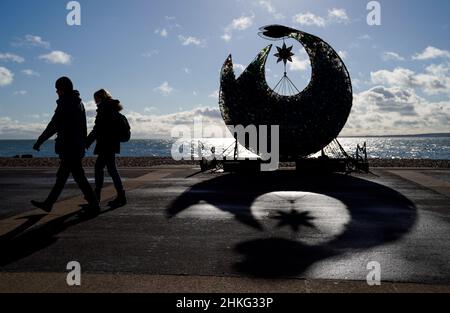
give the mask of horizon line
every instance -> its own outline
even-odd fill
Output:
[[[399,134],[393,135],[395,134],[385,135],[346,135],[338,136],[337,139],[342,138],[387,138],[392,137],[390,138],[401,137],[450,137],[450,132],[444,132],[442,133],[432,133],[410,134]],[[36,138],[0,138],[0,141],[25,141],[36,140]],[[170,139],[177,140],[174,138],[168,138],[170,137],[164,138],[160,137],[158,138],[133,138],[130,140],[172,140]],[[215,138],[211,138],[212,139],[222,139],[220,138]],[[203,138],[208,139],[210,138]],[[53,140],[55,139],[50,139]]]

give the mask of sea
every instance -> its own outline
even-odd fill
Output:
[[[448,137],[375,137],[377,138],[347,137],[338,139],[342,146],[349,154],[353,154],[356,150],[357,145],[367,144],[368,158],[397,159],[420,159],[443,160],[450,160],[450,136]],[[121,156],[126,157],[170,157],[172,146],[175,140],[155,139],[149,139],[147,140],[131,140],[130,142],[122,144],[122,149]],[[41,148],[41,152],[32,151],[34,140],[0,140],[0,157],[14,157],[18,155],[31,155],[34,157],[56,157],[54,150],[54,142],[48,140]],[[87,154],[87,156],[92,156],[92,149]]]

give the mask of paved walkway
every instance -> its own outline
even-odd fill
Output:
[[[76,215],[83,200],[72,181],[61,200],[49,216],[31,208],[27,201],[44,197],[53,180],[54,169],[0,169],[0,249],[0,291],[47,292],[70,291],[143,292],[246,292],[392,292],[415,291],[450,292],[450,199],[447,182],[439,177],[448,176],[446,171],[402,170],[379,169],[372,175],[313,177],[300,177],[292,171],[283,171],[250,177],[224,174],[195,174],[199,169],[182,166],[145,169],[124,169],[125,184],[131,201],[128,206],[114,210],[105,209],[98,218],[86,221],[80,220]],[[66,264],[71,261],[79,261],[82,267],[82,288],[69,288],[66,284]],[[376,260],[381,266],[382,287],[369,287],[366,282],[367,264]],[[105,203],[114,196],[113,186],[108,186],[103,196]]]
[[[266,279],[234,277],[204,276],[140,275],[124,274],[82,274],[81,286],[69,287],[66,281],[66,274],[62,273],[0,273],[0,293],[7,293],[275,293],[414,293],[450,293],[450,286],[400,283],[383,283],[379,286],[370,286],[365,282],[338,280]]]

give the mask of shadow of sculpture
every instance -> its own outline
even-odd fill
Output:
[[[301,176],[293,171],[280,171],[271,173],[262,173],[252,176],[230,174],[218,176],[195,185],[175,200],[167,210],[167,218],[173,218],[193,205],[203,202],[207,202],[222,211],[231,213],[237,221],[253,228],[261,234],[261,239],[240,242],[235,244],[235,251],[240,260],[232,267],[238,272],[256,276],[269,278],[300,275],[314,263],[338,255],[343,251],[365,249],[396,241],[409,232],[416,220],[416,208],[411,201],[393,189],[368,180],[350,176],[335,174],[324,176]],[[272,216],[268,218],[279,222],[275,229],[288,227],[297,237],[293,239],[280,236],[271,228],[267,228],[265,219],[256,216],[252,209],[255,201],[265,195],[275,192],[306,192],[327,196],[342,203],[349,217],[342,230],[328,241],[313,245],[296,239],[306,235],[308,229],[314,228],[316,221],[311,215],[315,208],[300,212],[296,211],[292,202],[286,201],[286,208],[280,211],[275,208]],[[269,239],[267,233],[271,234]]]

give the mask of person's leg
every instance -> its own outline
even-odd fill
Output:
[[[61,194],[64,187],[70,174],[70,167],[68,163],[63,159],[61,159],[60,164],[56,177],[56,181],[49,195],[45,201],[41,202],[33,200],[31,202],[34,206],[43,210],[47,212],[51,212],[55,203]]]
[[[91,208],[94,209],[98,209],[99,205],[97,199],[93,190],[85,174],[84,170],[82,166],[82,159],[75,159],[71,161],[71,171],[74,179],[83,193]]]
[[[119,193],[124,191],[122,180],[117,168],[116,163],[115,154],[111,154],[106,157],[106,165],[108,172],[112,179],[116,190]]]
[[[59,168],[56,177],[56,181],[50,193],[45,202],[46,203],[52,206],[54,205],[60,196],[70,175],[70,166],[69,162],[65,159],[61,159],[60,167]]]
[[[104,155],[100,154],[97,159],[95,166],[95,186],[96,184],[95,192],[98,200],[100,201],[101,197],[101,191],[103,187],[104,183],[104,169],[106,165]]]
[[[115,188],[117,192],[117,198],[109,203],[110,206],[116,207],[120,207],[126,205],[127,203],[126,195],[120,175],[117,169],[116,163],[115,154],[111,154],[106,157],[106,165],[109,173],[114,183]]]

